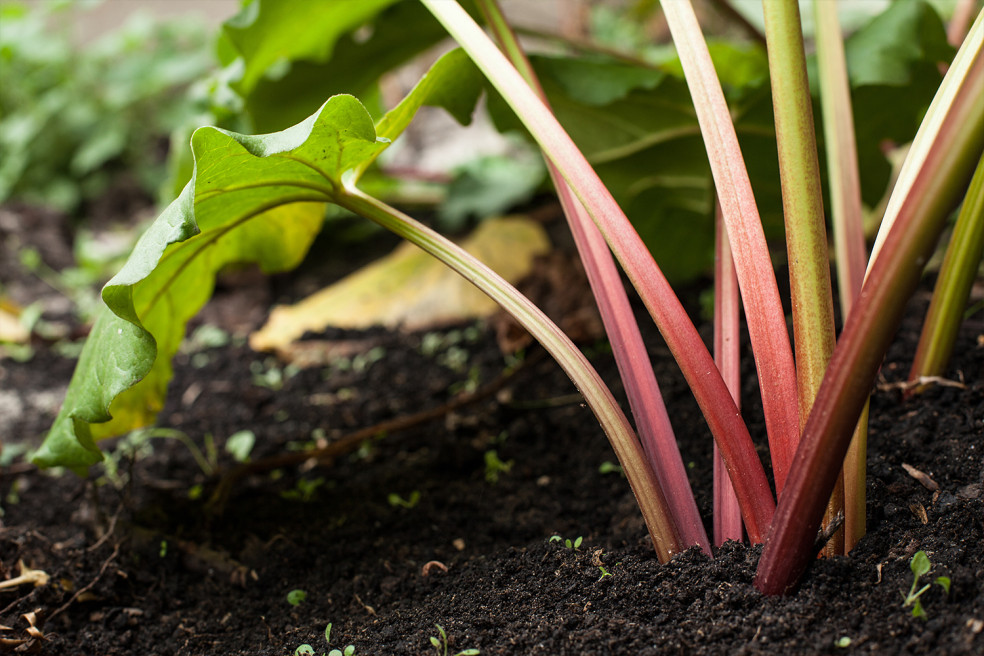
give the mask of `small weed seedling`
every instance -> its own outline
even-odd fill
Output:
[[[327,656],[352,656],[356,653],[354,645],[349,645],[341,649],[333,649],[327,653]],[[316,653],[313,647],[308,644],[302,644],[294,651],[294,656],[314,656]],[[330,644],[330,634],[333,623],[328,623],[325,630],[325,635],[326,643]],[[321,656],[325,656],[323,652]]]
[[[293,606],[298,606],[304,602],[307,598],[307,592],[300,589],[294,589],[287,593],[286,599],[289,604]]]
[[[508,473],[512,468],[514,464],[514,460],[504,461],[500,459],[496,450],[492,449],[484,452],[485,472],[485,478],[488,483],[493,485],[497,483],[501,474]]]
[[[553,535],[549,540],[549,542],[563,542],[564,546],[569,549],[577,550],[580,546],[582,542],[583,538],[581,536],[577,537],[572,543],[571,539],[564,539],[557,535]]]
[[[283,491],[279,494],[282,498],[290,500],[298,500],[304,502],[308,502],[312,500],[318,488],[324,485],[326,481],[322,476],[312,480],[301,478],[297,480],[294,489]]]
[[[914,578],[908,595],[903,595],[904,599],[903,607],[912,606],[912,616],[926,618],[926,613],[921,605],[920,596],[930,588],[932,584],[926,584],[917,590],[920,578],[930,571],[932,564],[924,551],[918,551],[913,557],[910,563],[910,567]],[[951,581],[949,577],[941,576],[936,578],[934,582],[939,585],[949,594]]]
[[[435,624],[440,637],[431,636],[429,639],[431,644],[435,647],[441,656],[447,656],[448,652],[448,640],[446,632],[441,625]],[[479,649],[471,648],[458,652],[453,656],[476,656],[481,653]]]
[[[387,500],[390,506],[397,508],[412,509],[420,502],[421,494],[419,491],[415,490],[409,494],[408,498],[405,499],[396,493],[391,493],[387,496]]]
[[[598,470],[600,474],[605,475],[615,473],[624,476],[624,471],[622,467],[610,461],[603,461],[599,466]]]

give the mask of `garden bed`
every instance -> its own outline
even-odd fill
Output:
[[[729,542],[710,560],[693,549],[660,566],[625,479],[601,466],[615,459],[602,432],[561,370],[533,346],[513,373],[490,328],[467,324],[432,333],[330,331],[316,339],[349,346],[348,366],[324,364],[286,376],[282,363],[235,343],[180,355],[160,425],[182,431],[202,449],[211,434],[223,472],[235,464],[223,448],[226,438],[243,429],[255,433],[254,462],[320,438],[328,442],[373,425],[386,429],[354,451],[317,466],[313,462],[245,476],[234,485],[223,508],[206,507],[215,484],[178,439],[153,439],[135,459],[111,444],[115,468],[95,467],[89,479],[37,471],[17,461],[3,472],[2,579],[18,575],[20,562],[51,575],[47,585],[0,591],[2,639],[28,641],[8,648],[44,654],[289,655],[304,642],[325,653],[324,626],[332,622],[332,648],[355,645],[357,654],[437,654],[429,639],[443,626],[453,654],[472,647],[484,654],[976,654],[984,650],[984,338],[979,313],[964,323],[947,379],[962,385],[940,384],[906,401],[896,383],[905,379],[927,298],[915,298],[872,398],[868,463],[868,533],[850,556],[815,562],[795,595],[765,599],[751,585],[760,549]],[[646,338],[704,517],[710,517],[710,437],[680,374],[654,329]],[[27,398],[64,389],[72,362],[40,346],[31,362],[1,361],[3,387]],[[937,575],[953,580],[949,596],[935,584],[921,598],[927,618],[914,618],[902,602],[914,579],[908,564],[918,550],[926,551]],[[753,437],[765,433],[755,404],[754,372],[747,368],[744,399]],[[584,344],[604,377],[618,390],[615,367],[603,343]],[[11,427],[20,439],[38,435],[52,418],[39,409]],[[222,303],[241,309],[242,289],[220,292],[210,309],[220,316]],[[432,418],[397,430],[383,422],[411,417],[432,409]],[[467,357],[466,368],[454,370],[445,356],[452,347]],[[471,382],[479,394],[468,404],[453,403]],[[277,297],[279,282],[260,282],[264,297]],[[296,606],[287,600],[293,589],[307,594]],[[31,623],[44,637],[32,638]]]

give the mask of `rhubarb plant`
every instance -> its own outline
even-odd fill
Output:
[[[373,88],[382,68],[370,65],[355,85],[367,98],[367,105],[348,94],[332,95],[301,122],[277,132],[250,136],[209,126],[191,136],[190,181],[139,242],[127,263],[102,291],[107,308],[92,328],[60,414],[34,461],[82,470],[100,458],[97,440],[152,421],[162,405],[177,349],[188,321],[209,298],[216,274],[229,263],[253,262],[269,273],[296,267],[310,247],[329,203],[361,215],[412,242],[470,280],[516,318],[564,368],[596,415],[631,485],[661,561],[692,545],[710,550],[662,404],[615,262],[648,308],[702,409],[721,457],[719,486],[727,474],[748,538],[765,546],[755,585],[770,595],[790,591],[811,559],[822,516],[859,505],[832,494],[838,487],[858,493],[857,473],[842,479],[842,466],[882,357],[950,211],[960,200],[984,147],[984,17],[978,16],[934,96],[889,200],[863,285],[850,273],[845,326],[835,344],[818,160],[802,34],[795,1],[766,2],[766,37],[776,117],[750,131],[778,137],[778,168],[765,176],[750,166],[740,113],[733,115],[709,48],[688,0],[662,3],[679,59],[656,66],[527,59],[494,1],[476,3],[498,44],[454,1],[352,3],[255,3],[227,25],[228,83],[244,100],[255,125],[277,117],[267,86],[295,82],[316,97],[340,90],[302,85],[334,65],[351,73],[352,54],[380,47],[394,15],[420,17],[424,7],[463,47],[442,57],[399,104],[382,114]],[[423,105],[439,106],[467,124],[487,83],[491,87],[489,104],[500,125],[521,125],[544,152],[608,331],[640,435],[580,351],[533,304],[488,268],[444,237],[367,193],[360,184]],[[911,53],[912,44],[932,43],[915,13],[931,11],[921,3],[901,3],[877,19],[903,36],[905,44],[893,51],[864,29],[846,47],[847,64],[824,59],[824,94],[841,95],[827,111],[845,111],[844,70],[851,74],[851,48],[889,58],[884,70],[861,64],[854,96],[876,98],[901,93],[885,80],[913,73],[923,83],[949,51]],[[685,313],[643,232],[713,244],[713,199],[720,203],[718,307],[721,335],[716,362]],[[763,468],[735,397],[735,327],[740,292],[762,395],[776,494]],[[792,290],[794,339],[790,341],[768,243],[771,231],[752,182],[764,177],[785,220]],[[887,119],[891,134],[857,124],[857,158],[864,163],[883,138],[908,139],[901,125],[918,121],[918,108]],[[836,206],[857,206],[865,185],[840,179],[830,171]],[[622,207],[663,196],[659,221],[627,216]],[[432,24],[385,63],[391,65],[437,34]],[[721,509],[720,536],[741,537],[734,511]],[[704,231],[681,229],[680,211],[708,215]],[[979,226],[979,182],[975,180],[966,205]],[[383,20],[367,40],[352,37],[368,19]],[[853,160],[850,148],[827,148],[828,157]],[[974,258],[959,257],[955,266],[966,274]],[[664,145],[685,146],[669,160]],[[840,255],[859,271],[857,255]],[[583,72],[595,82],[578,89]],[[579,122],[573,107],[590,108]]]

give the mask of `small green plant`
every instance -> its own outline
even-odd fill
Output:
[[[397,493],[390,493],[387,497],[387,501],[389,505],[395,508],[397,507],[407,509],[413,509],[419,502],[422,494],[416,489],[409,494],[408,498],[405,499]]]
[[[235,433],[228,438],[225,445],[225,451],[231,455],[237,462],[244,463],[249,460],[249,456],[255,444],[256,436],[252,431],[246,430],[242,430]]]
[[[441,625],[435,624],[440,637],[431,636],[429,640],[441,656],[447,656],[448,652],[448,638],[446,633]],[[479,649],[471,648],[457,652],[454,656],[476,656],[481,653]]]
[[[492,449],[485,452],[484,456],[485,468],[485,478],[487,482],[494,485],[498,483],[500,475],[511,471],[514,464],[514,460],[504,461],[500,459],[496,450]]]
[[[294,589],[289,591],[286,597],[288,603],[293,606],[298,606],[307,600],[307,592],[301,589]]]
[[[283,491],[279,494],[282,498],[290,500],[298,500],[304,502],[308,502],[312,500],[317,490],[324,485],[326,481],[322,476],[312,480],[301,478],[297,480],[294,489]]]
[[[249,368],[252,375],[252,381],[254,385],[267,388],[276,391],[282,389],[287,380],[296,375],[300,370],[296,365],[289,365],[285,366],[281,369],[274,358],[266,358],[263,362],[257,361],[251,362]]]
[[[931,587],[931,583],[926,584],[917,590],[920,578],[928,573],[933,566],[924,550],[919,550],[910,561],[910,568],[913,574],[913,581],[908,595],[903,595],[904,600],[903,607],[912,606],[912,616],[926,618],[926,613],[921,604],[920,597]],[[951,581],[949,577],[939,576],[933,582],[942,587],[947,594],[949,594]]]
[[[549,542],[563,542],[564,546],[569,549],[577,550],[580,546],[583,540],[582,536],[577,537],[572,543],[572,539],[564,539],[557,535],[553,535],[549,540]]]
[[[349,645],[341,649],[333,649],[327,653],[327,656],[352,656],[356,653],[354,645]],[[313,647],[309,644],[303,644],[295,649],[294,656],[314,656],[316,653]],[[333,623],[328,623],[324,632],[326,643],[330,644],[330,634]],[[321,656],[325,656],[324,652]]]
[[[599,466],[598,470],[600,474],[604,475],[616,473],[624,476],[624,471],[622,467],[610,461],[603,461]]]
[[[601,577],[600,575],[599,581],[605,578],[606,577],[612,576],[612,574],[603,566],[598,566],[599,571],[601,572]]]

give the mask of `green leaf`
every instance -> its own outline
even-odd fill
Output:
[[[228,438],[225,445],[225,449],[237,462],[244,463],[248,461],[251,452],[255,443],[255,434],[249,430],[242,430],[235,433]]]
[[[371,1],[345,0],[333,3],[318,3],[307,0],[257,0],[226,24],[224,38],[220,42],[225,48],[223,76],[228,82],[216,85],[216,93],[231,87],[242,99],[244,108],[252,120],[252,128],[261,132],[282,129],[299,121],[317,109],[326,97],[342,93],[358,96],[374,116],[382,114],[377,81],[383,74],[398,67],[446,37],[446,32],[418,2]],[[277,19],[263,22],[268,14]],[[328,4],[331,12],[320,11]]]
[[[439,207],[438,212],[444,228],[454,231],[462,229],[469,217],[473,215],[479,219],[496,216],[531,199],[546,175],[542,158],[513,156],[489,156],[470,161],[460,167],[448,189],[447,197]]]
[[[597,57],[573,58],[535,56],[530,59],[558,119],[584,153],[645,242],[668,279],[675,281],[690,279],[707,271],[713,262],[713,183],[697,121],[678,60],[669,61],[658,68]],[[746,155],[767,235],[782,235],[781,200],[766,56],[759,46],[736,47],[717,43],[715,63],[725,75],[740,141]],[[496,94],[490,96],[489,107],[499,130],[519,129],[519,124]]]
[[[282,132],[256,136],[242,135],[210,127],[197,130],[191,140],[194,162],[193,179],[140,239],[123,268],[103,289],[102,297],[108,307],[97,322],[84,347],[63,406],[34,461],[41,466],[66,465],[80,472],[101,458],[94,441],[152,423],[163,404],[172,371],[171,362],[185,334],[186,324],[210,298],[216,276],[226,265],[255,264],[268,273],[288,270],[300,263],[322,225],[325,203],[331,202],[345,175],[353,180],[399,135],[422,105],[449,105],[463,118],[468,104],[441,91],[452,83],[466,84],[472,67],[453,52],[437,62],[427,77],[380,124],[380,131],[390,138],[378,137],[369,112],[352,96],[332,96],[313,116]],[[472,108],[478,91],[471,96]]]
[[[931,568],[931,564],[927,555],[924,551],[918,551],[911,560],[910,564],[910,568],[916,580],[917,580],[929,572]]]
[[[293,62],[289,72],[277,81],[264,77],[246,97],[246,107],[258,130],[280,129],[313,112],[325,97],[340,93],[347,93],[360,97],[373,114],[378,93],[377,82],[382,75],[408,61],[445,37],[445,31],[418,2],[401,2],[387,7],[374,18],[368,38],[358,38],[351,32],[341,37],[336,43],[330,58],[326,60],[301,60]]]
[[[367,23],[381,10],[398,0],[345,0],[329,3],[304,0],[287,0],[265,1],[255,0],[245,5],[241,12],[224,24],[224,34],[245,61],[242,78],[233,85],[243,95],[250,93],[263,77],[276,78],[284,73],[283,67],[294,60],[301,59],[324,61],[331,57],[336,42],[344,35]]]
[[[293,606],[297,606],[306,601],[308,595],[306,591],[299,589],[289,591],[286,598],[288,603]]]
[[[920,0],[894,2],[845,41],[845,54],[851,88],[863,199],[867,205],[874,206],[885,192],[891,169],[881,148],[885,140],[903,144],[912,139],[942,79],[938,63],[951,61],[955,51],[948,43],[942,21],[930,6]],[[815,86],[818,80],[815,57],[809,61],[811,83]]]

